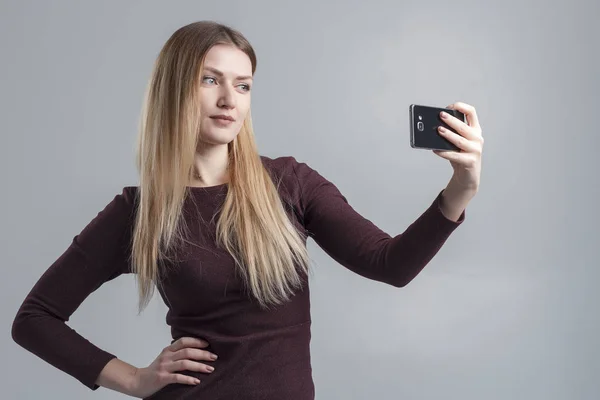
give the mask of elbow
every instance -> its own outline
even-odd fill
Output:
[[[409,284],[412,278],[404,276],[391,276],[387,275],[385,276],[375,276],[370,278],[374,280],[391,286],[397,288],[402,288]]]
[[[26,321],[22,313],[19,312],[15,317],[12,323],[11,330],[11,336],[14,342],[20,345],[23,343],[23,339],[26,335]]]
[[[409,263],[407,262],[395,268],[395,273],[392,280],[393,280],[392,285],[398,288],[402,288],[406,286],[414,280],[422,271],[425,267],[426,263],[419,262],[415,262]]]
[[[35,313],[24,309],[22,306],[17,313],[12,323],[11,328],[11,336],[14,342],[25,348],[27,348],[31,341],[33,336],[32,333],[34,328],[33,323],[35,319]]]
[[[413,281],[418,274],[418,273],[417,271],[416,273],[414,269],[409,273],[404,273],[399,275],[397,274],[389,283],[393,286],[399,288],[403,288]],[[416,270],[420,271],[420,268]]]
[[[386,274],[370,275],[369,278],[379,282],[381,282],[396,288],[402,288],[408,285],[414,278],[414,276],[408,276],[405,274],[400,275],[396,274],[390,274],[388,273]]]
[[[411,279],[403,279],[401,280],[396,280],[392,282],[390,282],[391,285],[397,288],[403,288],[410,283]]]

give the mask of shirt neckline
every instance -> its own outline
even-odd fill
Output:
[[[226,187],[228,187],[229,183],[224,183],[217,185],[200,187],[194,186],[186,186],[187,189],[194,192],[201,191],[208,192],[217,191],[222,189]]]

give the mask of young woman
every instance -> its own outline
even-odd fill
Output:
[[[310,355],[309,257],[305,245],[309,236],[338,263],[364,277],[398,287],[406,286],[428,263],[465,217],[465,207],[478,190],[483,139],[474,108],[460,102],[453,105],[468,115],[469,124],[450,117],[448,123],[461,134],[447,134],[463,151],[437,154],[452,161],[454,176],[419,218],[402,233],[392,237],[356,212],[334,185],[315,170],[291,156],[270,158],[257,153],[249,110],[257,57],[249,43],[239,31],[215,22],[203,21],[184,26],[174,33],[159,54],[146,95],[141,122],[137,160],[140,177],[140,186],[127,186],[74,238],[71,244],[40,278],[20,307],[13,324],[12,335],[17,343],[94,390],[101,386],[143,399],[185,399],[306,400],[315,398]],[[139,312],[148,304],[155,285],[169,309],[167,317],[173,339],[148,367],[136,368],[86,340],[65,323],[86,297],[105,283],[123,274],[134,273],[139,287]]]

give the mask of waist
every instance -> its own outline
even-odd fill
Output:
[[[218,355],[217,361],[198,361],[216,368],[211,374],[186,370],[177,372],[200,379],[201,383],[195,386],[182,384],[169,384],[146,400],[179,399],[225,399],[242,398],[246,400],[314,400],[314,389],[310,353],[310,329],[311,321],[303,323],[277,329],[240,336],[218,335],[208,329],[200,329],[179,336],[174,334],[174,340],[182,336],[198,337],[207,340],[209,344],[208,350]]]

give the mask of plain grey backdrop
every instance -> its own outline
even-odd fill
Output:
[[[355,209],[392,235],[402,232],[426,208],[451,177],[451,165],[433,153],[409,147],[408,107],[412,103],[442,107],[459,100],[476,106],[485,137],[481,189],[468,207],[466,219],[424,271],[403,290],[371,281],[345,270],[309,240],[316,275],[311,280],[313,330],[312,349],[316,399],[597,399],[600,392],[599,224],[599,91],[600,7],[597,1],[432,1],[426,2],[382,1],[16,1],[0,2],[1,211],[2,293],[2,399],[118,399],[128,397],[103,387],[93,392],[13,343],[10,333],[12,321],[27,292],[76,235],[124,186],[138,184],[134,163],[134,145],[143,92],[159,49],[178,27],[197,20],[213,19],[243,31],[259,55],[252,109],[259,150],[267,156],[293,155],[313,167],[337,185]],[[136,315],[137,295],[133,277],[123,276],[100,288],[86,300],[67,323],[97,345],[140,367],[147,366],[172,339],[165,319],[166,308],[157,294],[142,316]]]

